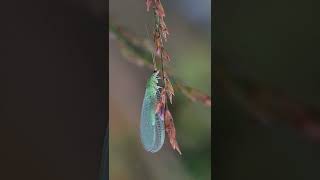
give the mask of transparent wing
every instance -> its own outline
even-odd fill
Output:
[[[151,96],[146,93],[143,102],[141,114],[140,127],[140,132],[141,140],[145,150],[153,153],[159,151],[161,148],[164,142],[165,136],[164,121],[155,113],[155,105],[157,101],[158,96]]]

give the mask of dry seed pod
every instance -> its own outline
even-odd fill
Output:
[[[176,131],[174,125],[172,116],[169,110],[167,109],[166,108],[165,117],[165,129],[168,135],[170,143],[173,149],[178,151],[180,155],[182,154],[180,150],[179,146],[176,140]]]
[[[165,89],[169,99],[169,100],[172,105],[172,98],[174,95],[174,90],[172,85],[166,73],[164,75],[165,79],[164,77],[165,81]]]
[[[166,61],[170,61],[171,59],[168,53],[166,53],[168,52],[163,49],[162,54],[164,60]]]
[[[155,4],[156,8],[155,10],[156,14],[160,17],[165,17],[165,14],[164,9],[162,5],[160,0],[155,0]]]
[[[152,0],[146,0],[147,11],[151,10],[150,9],[151,4],[152,6]]]

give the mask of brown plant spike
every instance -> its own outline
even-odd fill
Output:
[[[166,16],[165,15],[164,9],[162,5],[160,0],[155,0],[155,4],[156,8],[155,11],[158,16],[162,18]]]
[[[164,20],[165,14],[164,9],[160,0],[154,0],[154,5],[153,7],[154,11],[155,23],[153,37],[155,49],[155,53],[160,57],[162,77],[163,82],[164,86],[161,92],[159,101],[156,105],[156,113],[164,114],[165,129],[169,137],[170,143],[173,149],[178,151],[181,156],[181,152],[179,148],[178,144],[176,140],[176,131],[174,125],[172,116],[167,106],[167,97],[172,105],[172,100],[174,92],[172,85],[167,74],[164,69],[164,62],[170,62],[170,57],[168,53],[164,48],[163,41],[167,42],[167,37],[169,33]],[[146,0],[147,10],[148,11],[153,2],[150,0]]]
[[[150,9],[151,4],[152,6],[152,0],[146,0],[147,11],[151,10]]]
[[[172,116],[169,110],[170,109],[166,109],[165,116],[165,127],[167,134],[168,134],[170,143],[173,149],[178,151],[181,156],[182,154],[178,144],[176,140],[176,132],[175,127],[174,125]]]
[[[172,85],[168,77],[165,76],[165,83],[166,81],[165,85],[165,89],[166,91],[171,104],[172,104],[172,97],[174,94],[174,90]]]
[[[158,113],[165,108],[166,100],[166,96],[165,91],[163,88],[160,95],[160,98],[156,105],[156,109],[155,112]]]
[[[158,31],[154,32],[154,41],[156,50],[156,54],[159,55],[160,55],[161,51],[162,44],[160,32],[156,32]]]
[[[164,21],[164,18],[160,17],[159,24],[160,28],[159,26],[161,33],[162,31],[162,35],[165,41],[167,41],[167,37],[169,34],[168,27],[167,29],[166,25]]]
[[[163,52],[163,60],[168,61],[170,61],[171,60],[169,55],[165,50],[161,51]]]
[[[201,102],[206,106],[209,107],[211,106],[211,97],[206,94],[203,93],[196,89],[192,88],[191,87],[180,84],[176,84],[176,87],[180,89],[182,93],[186,96],[191,100],[194,102],[196,101]]]

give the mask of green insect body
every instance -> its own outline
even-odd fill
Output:
[[[162,88],[158,86],[158,80],[160,79],[159,75],[159,71],[155,71],[149,79],[146,86],[146,89],[144,98],[141,112],[140,129],[140,134],[141,140],[145,150],[154,153],[160,150],[164,142],[165,136],[165,132],[163,114],[159,113],[156,113],[156,105],[160,98],[160,93],[159,89]]]

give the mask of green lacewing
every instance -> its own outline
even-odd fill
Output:
[[[143,146],[146,151],[154,153],[160,150],[164,142],[165,136],[164,117],[163,113],[156,113],[156,105],[160,98],[160,93],[159,89],[162,88],[158,86],[158,80],[160,79],[158,70],[155,70],[154,72],[148,80],[147,83],[144,97],[142,106],[140,124],[140,136]]]

